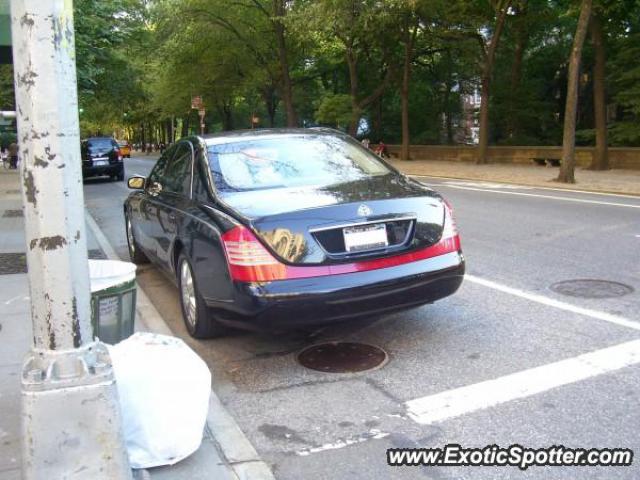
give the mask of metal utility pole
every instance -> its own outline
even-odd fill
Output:
[[[81,479],[131,479],[131,473],[123,443],[117,392],[110,358],[105,345],[94,341],[90,315],[90,293],[81,167],[75,60],[73,12],[72,0],[11,0],[11,18],[18,129],[33,333],[33,346],[25,361],[22,374],[22,443],[24,479],[74,478]]]

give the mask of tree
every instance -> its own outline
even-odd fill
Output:
[[[12,65],[8,65],[0,64],[0,110],[15,110],[15,102],[13,78],[13,70]]]
[[[411,72],[416,40],[420,29],[420,20],[415,11],[409,5],[402,14],[401,29],[400,36],[403,47],[403,57],[402,80],[400,91],[401,96],[402,112],[401,120],[402,124],[402,143],[400,157],[401,161],[410,159],[410,139],[409,116],[409,93]]]
[[[640,4],[635,0],[618,0],[612,4],[608,2],[606,11],[607,25],[606,30],[609,34],[608,52],[610,52],[609,59],[609,85],[611,89],[610,94],[612,101],[611,109],[615,116],[615,120],[609,130],[609,137],[612,145],[625,146],[640,146],[640,65],[637,60],[640,56]]]
[[[493,0],[493,6],[495,13],[495,22],[491,37],[480,42],[482,56],[481,85],[481,101],[479,117],[479,140],[476,163],[483,164],[487,162],[487,153],[489,137],[489,107],[491,86],[491,82],[497,49],[511,3],[511,0]]]
[[[591,26],[592,42],[594,49],[593,83],[594,120],[596,135],[596,145],[590,169],[594,170],[605,170],[609,168],[608,156],[607,133],[606,104],[605,70],[606,60],[603,29],[599,14],[594,12],[591,19]]]
[[[393,26],[396,19],[389,15],[390,9],[386,3],[373,0],[354,1],[350,0],[319,0],[307,4],[297,17],[299,21],[311,25],[323,41],[332,44],[334,49],[338,49],[343,56],[348,72],[349,85],[352,113],[349,129],[351,135],[356,136],[362,112],[380,98],[390,84],[397,67],[393,62],[393,42],[388,42],[388,32],[396,33]],[[366,65],[366,76],[361,67],[363,60]]]
[[[575,178],[574,174],[575,166],[575,143],[576,121],[581,56],[585,38],[587,33],[592,7],[592,0],[582,0],[580,10],[580,14],[569,61],[569,67],[567,93],[565,112],[563,136],[562,160],[559,174],[557,181],[565,183],[575,183]]]

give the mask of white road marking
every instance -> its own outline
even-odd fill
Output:
[[[606,348],[564,360],[518,372],[490,380],[458,388],[409,401],[405,403],[409,417],[421,424],[430,424],[491,407],[510,401],[527,397],[569,384],[614,371],[640,363],[640,339]]]
[[[517,187],[532,188],[538,190],[545,190],[563,192],[579,193],[582,194],[593,195],[610,196],[623,198],[636,199],[636,200],[640,199],[640,195],[633,195],[616,193],[600,192],[595,191],[561,188],[544,187],[540,186],[517,184],[508,184]],[[441,179],[458,181],[462,181],[463,179],[453,177],[421,175],[417,175],[407,174],[411,177],[424,178],[429,178],[441,180]]]
[[[23,296],[19,295],[19,296],[14,297],[6,301],[5,300],[5,305],[9,305],[16,301],[21,300],[25,301],[30,299],[30,297],[28,296]]]
[[[448,181],[441,184],[450,186],[455,185],[455,186],[474,187],[486,189],[488,188],[503,189],[513,190],[516,189],[530,190],[535,188],[535,187],[519,185],[487,182],[477,182],[455,181]]]
[[[640,331],[640,322],[633,321],[626,318],[603,312],[578,306],[551,298],[504,285],[472,275],[466,273],[465,280],[499,291],[538,303],[592,318]]]
[[[366,434],[355,437],[344,439],[340,439],[335,442],[321,445],[317,447],[312,447],[299,450],[295,452],[298,456],[307,456],[313,453],[316,453],[328,450],[333,450],[346,447],[350,445],[361,443],[371,440],[384,438],[390,435],[389,434],[375,429],[372,429]]]
[[[602,205],[640,209],[640,204],[635,205],[633,204],[626,204],[614,202],[607,202],[567,197],[518,192],[489,189],[482,188],[468,187],[457,185],[451,185],[444,183],[437,184],[437,187],[442,187],[466,190],[512,195],[559,200],[572,202]]]

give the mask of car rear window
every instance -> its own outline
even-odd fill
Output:
[[[111,139],[105,138],[100,138],[98,139],[90,139],[87,143],[90,150],[105,150],[113,148],[113,144]]]
[[[331,185],[390,173],[389,168],[370,152],[363,148],[356,142],[326,135],[277,136],[212,145],[208,147],[210,166],[218,191],[227,192],[247,191],[260,189]]]

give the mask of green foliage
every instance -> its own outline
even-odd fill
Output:
[[[352,113],[352,99],[350,95],[344,94],[328,94],[321,99],[316,110],[315,119],[318,123],[324,124],[338,128],[346,128],[351,121]]]
[[[16,143],[17,141],[17,137],[15,133],[9,132],[3,132],[1,133],[0,134],[0,148],[5,149],[7,149],[11,143]]]
[[[638,61],[640,54],[640,24],[635,24],[635,30],[619,42],[617,51],[612,60],[611,76],[615,87],[613,98],[616,103],[619,114],[619,121],[612,125],[610,131],[610,137],[613,144],[640,146],[640,65]]]
[[[13,82],[13,70],[11,65],[0,65],[0,110],[15,110],[15,100]]]
[[[408,28],[419,18],[419,27],[410,61],[409,120],[412,143],[467,142],[464,126],[473,123],[474,112],[463,108],[464,99],[478,89],[484,54],[495,23],[495,14],[505,0],[239,0],[75,0],[78,79],[83,133],[124,132],[128,135],[150,139],[165,135],[172,118],[181,135],[198,130],[198,115],[189,107],[192,95],[203,95],[208,131],[250,127],[252,115],[260,117],[259,127],[286,125],[283,97],[283,54],[293,86],[293,104],[302,125],[322,123],[343,128],[358,117],[367,119],[372,139],[383,138],[387,144],[401,141],[401,84]],[[571,0],[513,0],[497,52],[490,103],[491,142],[499,144],[560,144],[566,85],[566,65],[578,14],[577,3]],[[635,0],[594,0],[595,10],[604,20],[606,36],[610,141],[613,145],[640,145],[640,68],[635,60],[640,56],[640,4]],[[584,80],[581,85],[577,141],[582,144],[593,144],[592,53],[587,40],[583,63]],[[0,104],[11,106],[11,74],[0,66]],[[278,43],[277,28],[284,26],[284,46]]]

